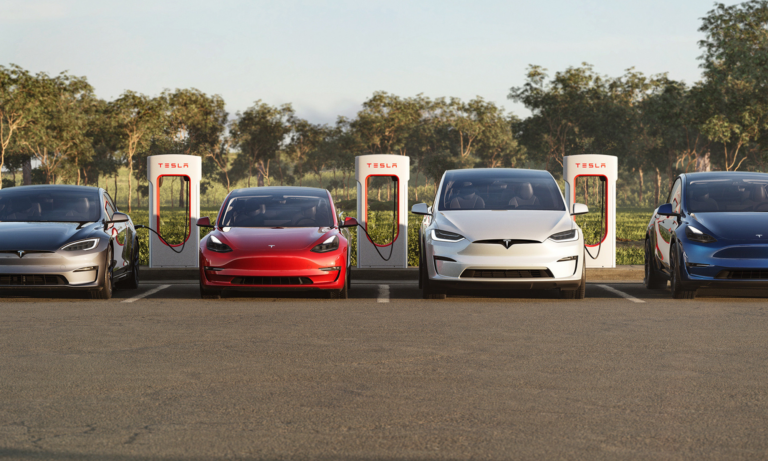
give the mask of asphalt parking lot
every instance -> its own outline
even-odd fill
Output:
[[[517,293],[484,297],[454,295],[445,300],[422,300],[416,283],[373,281],[354,284],[350,300],[329,300],[306,294],[232,295],[219,300],[201,300],[195,282],[144,282],[137,291],[118,291],[111,301],[84,300],[66,293],[54,298],[45,293],[4,294],[0,307],[0,459],[102,460],[325,459],[331,460],[560,459],[765,459],[768,455],[768,321],[765,297],[734,297],[735,293],[709,292],[692,301],[671,300],[668,289],[651,293],[636,283],[590,282],[585,300],[561,300],[555,292]]]

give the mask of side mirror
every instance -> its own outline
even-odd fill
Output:
[[[680,216],[680,214],[679,213],[675,213],[673,210],[672,204],[668,203],[659,206],[657,213],[658,215],[675,216]]]
[[[346,217],[343,222],[343,223],[339,225],[339,229],[340,228],[354,227],[358,225],[358,221],[353,217]]]
[[[127,214],[119,212],[114,212],[112,219],[108,222],[113,223],[122,223],[129,222],[130,220],[129,216]]]
[[[196,225],[199,227],[206,227],[211,228],[215,227],[210,222],[210,221],[209,217],[203,217],[198,219]]]
[[[414,204],[411,210],[412,213],[418,215],[431,215],[431,213],[428,206],[424,203],[417,203],[419,204]]]
[[[589,211],[587,205],[580,203],[574,203],[572,206],[572,211],[571,215],[580,215],[589,213]]]

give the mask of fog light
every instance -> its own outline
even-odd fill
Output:
[[[318,270],[325,271],[336,271],[341,269],[341,267],[339,266],[334,266],[332,267],[327,267],[321,268]]]
[[[72,272],[80,272],[93,271],[97,270],[97,266],[86,266],[88,267],[83,267],[78,269]]]
[[[577,260],[578,257],[576,256],[569,256],[571,257],[566,257],[559,260],[556,262],[563,262]]]
[[[206,267],[205,265],[204,270],[209,271],[220,271],[224,270],[223,268],[219,268],[207,266]]]
[[[711,265],[709,264],[695,263],[687,262],[685,267],[694,268],[707,267],[711,267]]]

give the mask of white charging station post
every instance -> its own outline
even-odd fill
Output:
[[[586,245],[592,256],[586,253],[586,268],[616,268],[616,184],[618,177],[618,159],[614,156],[591,154],[587,155],[564,156],[564,169],[563,176],[565,181],[566,199],[570,212],[576,201],[577,193],[583,183],[579,183],[580,178],[584,180],[591,177],[601,178],[600,187],[604,189],[598,193],[604,193],[603,207],[604,225],[605,225],[603,241]],[[589,203],[590,215],[601,212],[599,203]]]
[[[395,213],[394,220],[398,224],[393,241],[373,243],[359,227],[357,231],[357,268],[406,268],[408,264],[407,252],[408,216],[408,183],[410,172],[410,161],[409,157],[397,155],[362,155],[355,158],[355,178],[357,182],[357,221],[364,227],[368,229],[369,196],[371,181],[378,177],[385,177],[392,182],[394,193]],[[379,251],[385,258],[390,255],[391,250],[391,257],[387,262],[380,256]]]
[[[198,256],[199,228],[195,225],[200,213],[200,184],[202,173],[202,163],[200,157],[185,155],[160,155],[147,157],[147,177],[149,184],[149,227],[165,238],[176,251],[172,249],[151,231],[149,237],[149,267],[190,268],[198,268]],[[178,213],[184,212],[188,220],[185,241],[178,238],[173,239],[163,234],[163,213],[169,214],[173,212]],[[178,211],[172,211],[173,207],[178,208]]]

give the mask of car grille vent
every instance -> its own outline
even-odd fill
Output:
[[[309,285],[313,284],[312,279],[305,277],[234,277],[231,283],[234,285]]]
[[[523,244],[537,244],[541,243],[540,241],[532,240],[511,239],[507,239],[510,246],[514,245]],[[472,243],[483,244],[498,244],[506,247],[505,239],[493,239],[489,240],[481,240],[475,241]]]
[[[713,254],[713,257],[718,258],[745,259],[768,259],[768,247],[760,246],[754,246],[750,247],[732,247],[721,250]]]
[[[768,280],[768,269],[748,269],[746,270],[726,270],[722,271],[717,275],[716,279],[730,279],[753,280]]]
[[[547,269],[542,270],[540,269],[505,270],[489,269],[469,269],[464,271],[461,275],[462,278],[482,278],[505,279],[530,278],[553,278],[553,274]]]
[[[31,275],[6,274],[0,274],[0,286],[49,286],[68,285],[68,281],[65,277],[58,275],[30,274]]]

